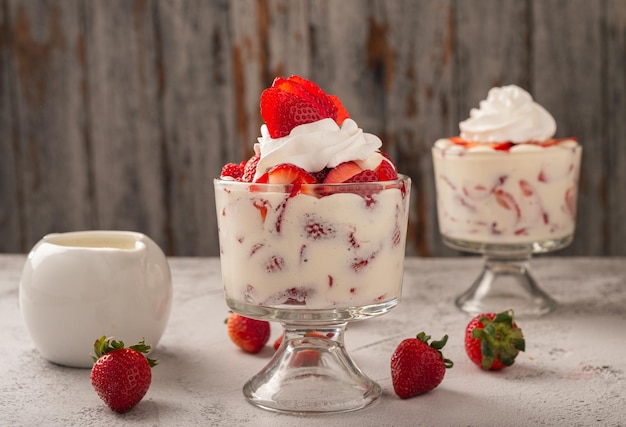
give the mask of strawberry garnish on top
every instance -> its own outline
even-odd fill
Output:
[[[238,181],[242,176],[244,172],[244,169],[241,164],[228,163],[222,168],[220,176],[223,178],[230,177]]]
[[[315,122],[326,118],[330,118],[341,124],[345,118],[350,117],[337,98],[329,96],[315,83],[298,76],[290,76],[289,78],[277,77],[270,88],[263,90],[260,103],[261,113],[272,139],[288,136],[292,129],[299,125]]]
[[[467,141],[459,136],[455,136],[447,138],[456,145],[461,146],[467,149],[480,146],[487,146],[497,151],[509,151],[515,144],[510,141],[493,142],[487,143],[471,141]],[[553,138],[543,141],[528,141],[523,144],[530,144],[539,146],[545,148],[559,144],[564,141],[571,140],[576,140],[576,138]]]
[[[378,175],[378,179],[381,181],[389,181],[394,180],[398,178],[397,172],[391,161],[382,160],[378,167],[374,170]]]
[[[302,168],[288,163],[282,163],[273,167],[255,181],[259,183],[280,184],[315,184],[317,181],[314,176]]]
[[[339,183],[346,182],[354,176],[362,172],[363,170],[356,162],[352,161],[348,161],[339,164],[334,168],[329,171],[323,183]]]

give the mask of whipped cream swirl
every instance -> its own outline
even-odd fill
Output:
[[[259,161],[254,179],[257,179],[273,166],[283,163],[290,163],[300,167],[310,172],[317,172],[326,167],[332,168],[345,161],[366,161],[374,155],[377,157],[381,156],[377,152],[382,145],[382,141],[375,135],[363,132],[353,119],[345,119],[340,127],[333,119],[328,118],[315,122],[296,126],[287,136],[274,139],[270,137],[266,124],[261,126],[261,136],[254,146],[255,152],[261,156]]]
[[[461,132],[460,136],[467,141],[485,143],[509,141],[513,143],[538,142],[545,141],[553,137],[556,131],[556,123],[552,115],[543,107],[535,102],[530,94],[518,86],[510,85],[490,89],[486,100],[480,101],[478,109],[474,108],[470,112],[470,118],[460,123],[459,127]]]

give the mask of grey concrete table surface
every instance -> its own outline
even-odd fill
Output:
[[[481,260],[475,257],[436,259],[407,258],[406,262],[403,297],[399,305],[387,315],[350,325],[346,334],[346,347],[362,370],[382,385],[383,397],[369,408],[351,413],[310,417],[300,417],[271,413],[247,404],[241,391],[244,382],[267,363],[273,352],[271,343],[280,333],[280,325],[273,324],[271,341],[259,355],[244,354],[229,341],[224,323],[228,311],[222,293],[218,258],[171,258],[174,293],[172,312],[165,334],[153,354],[161,363],[154,369],[152,386],[142,401],[131,411],[120,416],[109,410],[90,387],[89,370],[61,367],[43,360],[33,345],[19,312],[18,286],[25,255],[0,255],[0,426],[183,426],[187,425],[236,426],[417,426],[626,426],[626,258],[589,258],[537,257],[531,264],[540,285],[560,302],[558,310],[542,318],[520,321],[528,345],[513,367],[496,373],[484,372],[472,364],[464,353],[463,336],[468,317],[456,310],[452,299],[467,287],[480,270]],[[444,354],[455,362],[438,389],[408,400],[397,399],[392,388],[389,365],[392,352],[401,340],[415,335],[423,329],[435,338],[450,335]]]

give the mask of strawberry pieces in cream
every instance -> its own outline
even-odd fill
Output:
[[[268,309],[316,309],[349,310],[355,317],[359,311],[353,307],[381,307],[382,311],[396,304],[401,292],[410,189],[410,178],[397,174],[395,164],[380,149],[382,143],[377,136],[363,132],[349,115],[337,97],[327,94],[314,83],[296,76],[275,79],[273,85],[262,93],[260,105],[264,121],[253,157],[246,162],[223,166],[221,179],[214,180],[222,273],[226,298],[231,307],[264,307]]]
[[[525,91],[516,85],[490,89],[487,100],[481,101],[480,108],[471,110],[470,118],[460,123],[461,136],[437,140],[432,150],[437,196],[439,226],[443,237],[457,246],[472,247],[483,244],[531,246],[536,243],[548,246],[571,239],[575,230],[576,204],[582,149],[575,138],[554,139],[556,127],[553,117]]]

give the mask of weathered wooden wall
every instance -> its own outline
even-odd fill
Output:
[[[442,245],[437,232],[430,148],[436,138],[458,133],[458,124],[493,85],[514,83],[528,89],[558,119],[558,136],[577,136],[584,147],[578,227],[574,245],[559,254],[600,255],[626,255],[626,0],[339,0],[162,0],[0,0],[0,252],[24,252],[48,232],[98,228],[133,229],[149,234],[171,255],[214,255],[218,254],[212,183],[223,163],[249,157],[261,123],[258,111],[259,93],[278,75],[300,74],[316,81],[329,92],[339,94],[354,119],[366,130],[380,135],[401,169],[415,180],[408,253],[429,256],[457,254]]]

